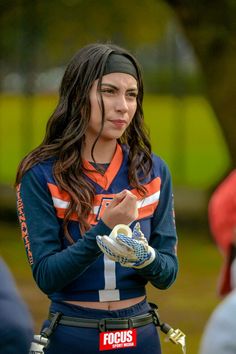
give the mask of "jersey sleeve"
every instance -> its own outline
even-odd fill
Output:
[[[175,223],[174,206],[174,202],[171,177],[169,170],[166,164],[162,160],[162,165],[161,186],[159,203],[154,214],[152,221],[151,237],[149,242],[150,246],[154,248],[156,256],[153,262],[144,268],[137,270],[139,274],[146,278],[149,281],[156,287],[160,289],[166,289],[175,281],[178,271],[177,248],[177,236]]]
[[[62,248],[60,235],[62,231],[60,224],[55,211],[50,193],[47,187],[46,179],[40,178],[34,172],[31,168],[23,177],[21,182],[17,187],[17,200],[18,216],[21,226],[21,231],[29,262],[32,268],[33,275],[36,282],[39,287],[44,293],[49,294],[60,290],[80,275],[100,256],[101,252],[96,242],[96,235],[101,235],[108,234],[112,231],[101,220],[77,241],[65,249]]]

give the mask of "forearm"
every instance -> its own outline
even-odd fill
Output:
[[[34,278],[42,291],[48,294],[60,290],[80,275],[100,256],[101,252],[96,243],[96,235],[108,233],[111,231],[101,220],[98,224],[91,229],[80,239],[74,244],[59,252],[45,255],[32,266]]]
[[[63,229],[63,221],[57,217],[51,196],[45,184],[39,180],[31,170],[24,177],[21,184],[17,190],[17,199],[19,220],[21,224],[22,236],[24,242],[30,265],[31,265],[34,277],[38,285],[44,292],[48,294],[61,289],[67,285],[86,270],[101,254],[96,242],[96,236],[100,234],[109,234],[111,230],[100,220],[97,225],[93,227],[81,237],[79,231],[79,223],[73,224],[72,221],[70,225],[73,229],[73,235],[75,243],[67,247]]]
[[[147,266],[141,269],[137,269],[137,273],[152,283],[153,286],[160,289],[165,289],[171,286],[171,284],[175,281],[178,271],[178,264],[177,257],[170,253],[162,253],[155,250],[156,256],[153,262]]]

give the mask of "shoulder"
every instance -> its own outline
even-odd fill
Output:
[[[158,165],[161,167],[166,166],[167,166],[167,164],[162,157],[161,157],[153,152],[152,152],[151,156],[153,163],[153,164]]]
[[[56,184],[53,174],[53,166],[55,162],[55,159],[47,159],[47,160],[37,163],[27,170],[22,177],[16,188],[17,200],[21,200],[22,197],[31,199],[33,194],[38,196],[49,192],[49,184]]]
[[[163,159],[159,156],[154,153],[152,153],[153,170],[154,174],[159,175],[164,178],[165,177],[170,176],[170,171],[168,166],[164,159]]]
[[[32,170],[35,174],[46,173],[51,173],[56,160],[55,158],[49,158],[49,159],[39,162],[32,166],[30,170]]]
[[[55,158],[51,158],[46,160],[45,160],[35,164],[25,173],[22,179],[22,182],[27,180],[36,179],[42,184],[47,183],[54,182],[53,171],[53,167],[55,162]]]

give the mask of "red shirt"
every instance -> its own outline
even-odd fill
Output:
[[[230,282],[230,271],[232,259],[231,252],[232,254],[232,245],[236,240],[233,240],[234,234],[236,231],[236,169],[230,173],[227,177],[217,188],[210,199],[208,211],[209,213],[209,224],[213,237],[222,253],[224,254],[225,258],[224,264],[221,273],[219,284],[219,291],[221,295],[225,295],[230,292],[232,288]]]

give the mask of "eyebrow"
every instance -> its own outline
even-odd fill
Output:
[[[103,86],[107,86],[112,88],[118,91],[120,89],[118,87],[112,84],[108,83],[101,83],[101,88]],[[137,87],[132,87],[134,88],[128,88],[127,91],[136,91],[137,93],[138,89]]]

